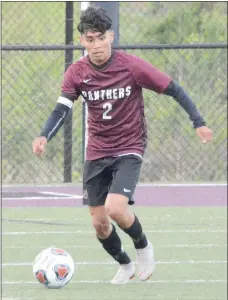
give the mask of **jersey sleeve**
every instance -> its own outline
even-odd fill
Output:
[[[71,65],[70,65],[64,75],[64,79],[63,79],[61,91],[62,91],[62,96],[71,100],[72,101],[77,100],[80,94],[80,92],[78,82],[78,71],[75,65],[73,64]]]
[[[144,88],[155,91],[157,93],[162,93],[167,87],[172,80],[169,76],[162,72],[151,64],[147,62],[142,59],[135,56],[131,56],[130,69],[131,72],[137,84]]]

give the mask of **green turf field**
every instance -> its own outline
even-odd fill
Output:
[[[35,299],[46,300],[126,300],[130,299],[141,300],[223,300],[227,299],[227,216],[226,207],[167,207],[163,208],[153,207],[134,207],[134,210],[140,218],[148,237],[154,243],[156,258],[156,271],[150,280],[145,283],[140,283],[136,278],[129,284],[122,286],[112,286],[107,282],[114,276],[117,269],[117,264],[113,263],[111,258],[104,252],[94,236],[93,230],[90,225],[90,219],[87,208],[3,208],[3,235],[2,296],[2,300],[30,300]],[[33,276],[31,263],[39,251],[50,246],[55,246],[66,249],[72,256],[76,264],[76,272],[71,282],[64,288],[60,290],[48,290],[39,285]],[[119,230],[124,243],[125,248],[134,260],[135,254],[131,240]]]

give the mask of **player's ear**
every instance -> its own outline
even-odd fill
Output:
[[[85,47],[84,43],[84,39],[83,35],[80,35],[80,38],[79,38],[81,46]]]
[[[110,43],[113,43],[114,39],[114,31],[112,30],[110,31],[109,31],[108,35],[109,33],[109,37]]]

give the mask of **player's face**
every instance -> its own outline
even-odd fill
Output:
[[[94,64],[101,65],[107,61],[110,58],[111,54],[111,45],[113,41],[113,36],[114,36],[112,31],[107,31],[103,34],[100,32],[96,32],[88,31],[88,32],[84,34],[80,37],[80,41],[83,47],[84,46],[85,47],[88,53],[90,59]]]

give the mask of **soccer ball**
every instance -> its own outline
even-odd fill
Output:
[[[61,288],[65,286],[72,278],[75,270],[74,267],[74,262],[70,254],[65,251],[64,249],[54,248],[48,248],[40,252],[36,257],[33,263],[33,273],[37,280],[44,286],[48,288],[55,289]]]

